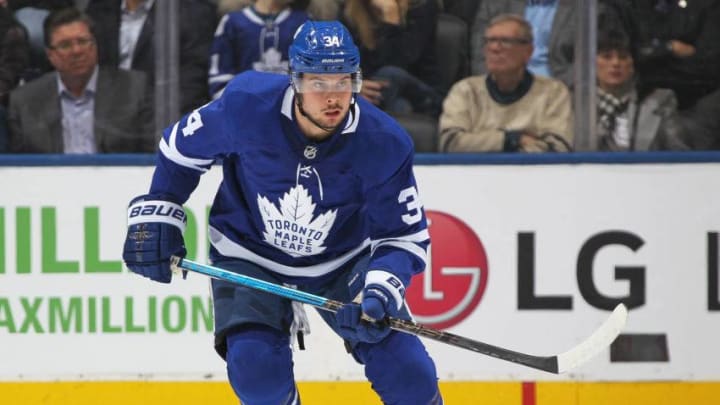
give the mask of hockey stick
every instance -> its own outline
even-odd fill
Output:
[[[575,368],[593,357],[612,343],[626,323],[627,311],[623,304],[619,304],[605,322],[588,338],[573,348],[559,355],[547,356],[537,356],[518,352],[427,327],[411,321],[393,318],[388,319],[389,326],[395,330],[423,337],[511,362],[552,373],[559,374]],[[199,273],[218,279],[274,294],[292,300],[311,305],[323,310],[335,312],[345,304],[340,302],[262,280],[257,279],[212,266],[206,265],[173,256],[171,260],[174,268]]]

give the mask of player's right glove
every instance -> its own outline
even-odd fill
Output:
[[[341,336],[346,339],[352,339],[372,343],[377,343],[386,337],[390,332],[389,325],[385,319],[389,317],[396,317],[402,307],[405,290],[403,283],[393,274],[379,270],[371,270],[366,274],[365,286],[362,292],[362,301],[360,305],[353,303],[346,304],[337,311],[335,317]],[[363,313],[375,323],[362,319]]]
[[[170,256],[184,257],[186,253],[182,234],[186,224],[186,216],[182,206],[163,197],[154,195],[144,195],[135,198],[130,202],[128,210],[128,229],[123,252],[123,259],[128,268],[133,272],[159,282],[167,283],[171,282]]]
[[[363,311],[361,305],[356,303],[349,303],[344,305],[336,312],[335,317],[338,327],[338,333],[344,339],[370,343],[378,343],[390,333],[389,325],[385,322],[372,322],[362,318]]]

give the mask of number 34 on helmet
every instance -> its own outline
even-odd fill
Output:
[[[359,93],[362,83],[362,78],[360,68],[360,56],[359,51],[346,27],[338,21],[308,21],[299,27],[294,36],[293,41],[289,49],[289,63],[291,79],[296,90],[303,88],[301,81],[303,73],[322,74],[350,74],[352,83],[352,93]]]

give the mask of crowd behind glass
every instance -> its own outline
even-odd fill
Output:
[[[417,152],[569,152],[574,150],[573,101],[578,9],[574,0],[179,0],[175,21],[178,38],[178,113],[185,114],[220,96],[226,84],[245,69],[287,74],[287,49],[296,29],[307,19],[339,19],[349,28],[361,50],[363,86],[359,95],[397,119],[414,139]],[[168,78],[157,77],[154,36],[167,27],[156,27],[157,0],[0,0],[0,153],[153,153],[160,137],[155,124],[155,85]],[[597,0],[596,71],[592,151],[711,150],[720,148],[720,9],[720,0]]]

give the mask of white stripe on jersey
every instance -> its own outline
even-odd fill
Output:
[[[214,159],[198,159],[185,157],[177,150],[176,143],[177,130],[179,125],[178,121],[173,127],[169,141],[166,142],[164,138],[161,139],[159,147],[162,154],[170,160],[179,165],[203,172],[207,172],[208,168],[202,166],[210,166],[214,163]]]
[[[342,132],[343,134],[356,132],[355,131],[359,123],[360,115],[360,109],[358,104],[355,100],[355,96],[353,96],[353,100],[351,102],[351,106],[355,106],[354,107],[353,111],[349,111],[347,123]]]
[[[250,21],[258,25],[262,26],[266,26],[266,21],[255,12],[253,8],[249,6],[241,10],[244,16]],[[290,16],[291,12],[291,8],[287,8],[282,11],[273,19],[272,23],[275,25],[279,24],[285,20]]]
[[[325,262],[310,266],[300,267],[294,267],[281,264],[256,254],[226,237],[214,227],[209,226],[209,234],[211,243],[223,256],[243,259],[256,264],[269,270],[283,275],[295,277],[316,277],[324,275],[336,270],[362,252],[366,247],[370,245],[370,240],[366,239],[361,245],[339,257]]]
[[[426,228],[423,230],[411,235],[373,240],[371,244],[371,255],[380,247],[385,246],[392,246],[412,253],[423,261],[423,263],[427,263],[427,254],[426,250],[419,246],[417,243],[424,242],[429,239],[429,234]]]
[[[416,244],[408,241],[402,241],[393,240],[387,241],[377,245],[376,248],[383,247],[391,246],[411,253],[418,257],[423,263],[427,264],[427,254],[425,250]],[[374,254],[375,250],[373,248],[372,253]]]
[[[221,19],[218,25],[214,34],[215,37],[220,36],[223,34],[225,27],[229,17],[229,14],[225,14]]]
[[[429,233],[427,229],[422,230],[410,235],[395,237],[379,239],[372,241],[372,249],[375,250],[377,245],[386,241],[397,240],[401,240],[418,243],[426,241],[430,238]]]
[[[215,100],[219,99],[223,94],[226,88],[227,87],[222,87],[219,91],[214,94],[213,93],[212,99]]]
[[[234,76],[233,74],[225,74],[219,75],[215,75],[210,77],[208,81],[209,84],[218,83],[218,82],[223,83],[229,82]],[[217,55],[213,55],[213,57],[215,56]]]

